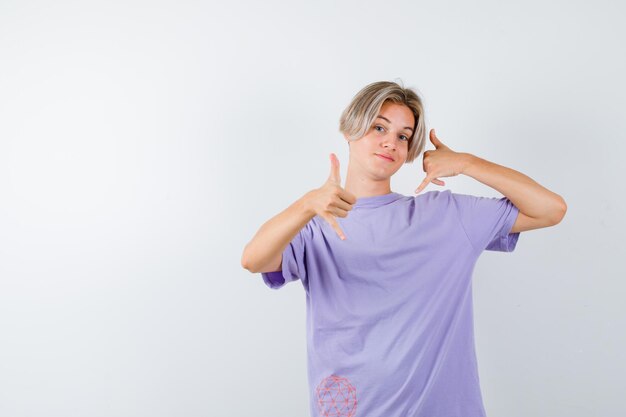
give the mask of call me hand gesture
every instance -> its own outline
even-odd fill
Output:
[[[435,134],[435,130],[431,128],[430,135],[430,139],[436,149],[425,151],[423,155],[423,170],[427,173],[426,177],[414,192],[417,194],[431,182],[441,186],[446,184],[437,178],[455,176],[463,172],[465,164],[464,154],[452,150],[441,142]]]

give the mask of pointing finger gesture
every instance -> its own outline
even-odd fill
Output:
[[[347,217],[348,213],[356,202],[356,198],[352,193],[348,192],[341,187],[340,166],[339,160],[334,153],[330,153],[330,160],[331,164],[329,177],[322,187],[314,190],[310,194],[309,202],[314,212],[328,222],[342,240],[347,239],[339,225],[335,217]]]

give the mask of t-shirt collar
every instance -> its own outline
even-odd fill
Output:
[[[390,203],[402,197],[402,194],[397,193],[392,191],[391,193],[381,195],[357,198],[356,202],[352,207],[376,207]]]

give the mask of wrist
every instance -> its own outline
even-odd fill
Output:
[[[315,216],[315,212],[312,206],[311,202],[312,198],[312,193],[316,190],[311,190],[303,195],[303,196],[296,201],[297,206],[299,211],[308,218],[310,219]]]
[[[461,174],[463,174],[467,175],[467,171],[474,165],[477,159],[478,158],[474,155],[470,153],[466,152],[462,153],[462,163]]]

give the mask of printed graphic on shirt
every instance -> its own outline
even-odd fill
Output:
[[[338,376],[333,374],[323,379],[316,389],[318,408],[320,412],[320,416],[327,417],[356,417],[357,404],[356,389],[346,377]]]

